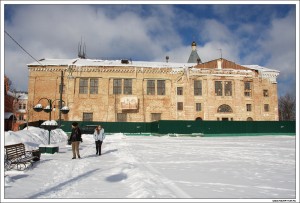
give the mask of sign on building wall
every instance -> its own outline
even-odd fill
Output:
[[[124,109],[138,109],[138,98],[136,97],[132,97],[132,96],[130,97],[122,97],[121,100],[121,108]]]

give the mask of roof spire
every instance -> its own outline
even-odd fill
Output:
[[[197,52],[197,48],[196,50],[197,45],[195,41],[193,41],[191,45],[192,49],[191,53],[188,60],[188,63],[198,63],[196,64],[202,63],[202,62]]]
[[[222,58],[222,49],[221,48],[217,49],[220,51],[220,58]]]
[[[85,59],[86,57],[86,47],[85,42],[82,46],[82,38],[81,36],[81,41],[79,45],[78,46],[78,57],[82,59]]]

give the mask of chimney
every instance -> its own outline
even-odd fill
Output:
[[[220,70],[222,69],[222,59],[218,59],[217,62],[217,69]]]

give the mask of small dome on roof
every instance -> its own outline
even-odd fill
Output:
[[[191,46],[197,46],[195,41],[193,41]]]

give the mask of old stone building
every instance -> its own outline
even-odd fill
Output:
[[[203,63],[195,50],[196,43],[193,42],[191,55],[187,63],[154,62],[134,61],[125,59],[121,60],[95,60],[82,58],[70,59],[45,59],[29,64],[29,78],[28,103],[33,106],[40,103],[45,107],[49,103],[47,99],[52,101],[52,119],[58,119],[58,110],[60,94],[61,74],[63,74],[63,90],[62,94],[63,104],[69,107],[69,113],[61,115],[63,120],[92,121],[111,121],[148,122],[158,120],[224,120],[243,121],[250,120],[259,121],[278,120],[277,78],[279,71],[274,70],[255,65],[240,65],[222,58]],[[34,112],[30,120],[48,119],[50,114],[43,112]]]

